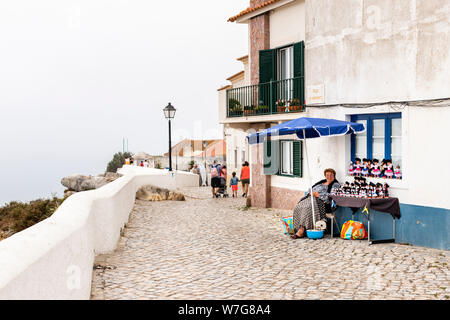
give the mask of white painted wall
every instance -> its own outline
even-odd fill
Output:
[[[277,8],[270,13],[270,45],[271,49],[305,40],[305,0],[298,0],[284,6]]]
[[[90,295],[93,266],[95,255],[109,253],[114,251],[120,237],[120,231],[127,222],[134,205],[136,192],[142,185],[151,184],[167,188],[198,186],[198,176],[178,171],[173,177],[167,171],[129,166],[120,171],[126,175],[100,189],[75,194],[66,200],[51,217],[11,237],[0,242],[0,299],[89,299]]]
[[[240,172],[242,168],[242,152],[245,152],[245,161],[249,161],[249,147],[246,141],[247,131],[247,126],[243,125],[235,127],[231,126],[225,127],[225,137],[227,149],[227,164],[228,172],[231,173],[234,171],[236,172],[238,177],[240,176]],[[235,150],[237,150],[237,162],[235,162]]]
[[[401,101],[446,98],[450,97],[450,1],[444,0],[306,0],[306,86],[325,84],[325,104]],[[313,102],[308,99],[308,104]]]

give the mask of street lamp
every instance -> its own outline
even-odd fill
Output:
[[[203,143],[204,162],[205,170],[207,170],[206,161],[206,153],[207,141],[203,141],[202,145]],[[206,178],[206,186],[208,186],[208,181]],[[207,178],[207,173],[206,176]]]
[[[169,103],[167,107],[163,109],[165,117],[168,121],[169,125],[169,171],[172,172],[172,160],[171,133],[171,120],[175,117],[176,109]]]

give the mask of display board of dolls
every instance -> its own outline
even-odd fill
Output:
[[[333,195],[348,197],[377,199],[384,198],[389,198],[389,185],[385,183],[384,184],[378,183],[376,184],[372,182],[368,183],[365,177],[355,177],[353,183],[347,182],[334,192]]]
[[[391,159],[383,159],[380,164],[379,159],[372,159],[374,160],[363,158],[365,159],[356,158],[355,163],[351,162],[348,169],[348,175],[358,177],[365,177],[391,179],[402,180],[402,174],[400,166],[398,165],[394,167],[393,163]]]

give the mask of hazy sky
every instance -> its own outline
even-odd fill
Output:
[[[206,138],[221,138],[218,121],[218,88],[226,83],[226,78],[242,69],[242,64],[235,59],[248,53],[247,26],[228,23],[227,19],[247,7],[250,0],[229,0],[225,1],[205,0],[186,1],[112,0],[16,0],[0,2],[0,141],[1,146],[0,167],[0,205],[12,200],[28,201],[40,197],[48,197],[53,192],[62,195],[61,177],[73,174],[101,174],[114,153],[122,150],[122,137],[128,137],[130,152],[144,151],[153,154],[168,152],[168,128],[162,110],[170,101],[179,110],[173,124],[177,141],[184,134],[197,138],[201,131]]]

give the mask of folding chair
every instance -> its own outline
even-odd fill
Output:
[[[338,229],[339,231],[340,229],[340,228],[336,220],[336,211],[337,207],[334,201],[332,199],[331,208],[332,208],[332,212],[328,213],[326,213],[326,217],[331,220],[331,238],[335,237],[334,236],[334,224],[335,222]]]

